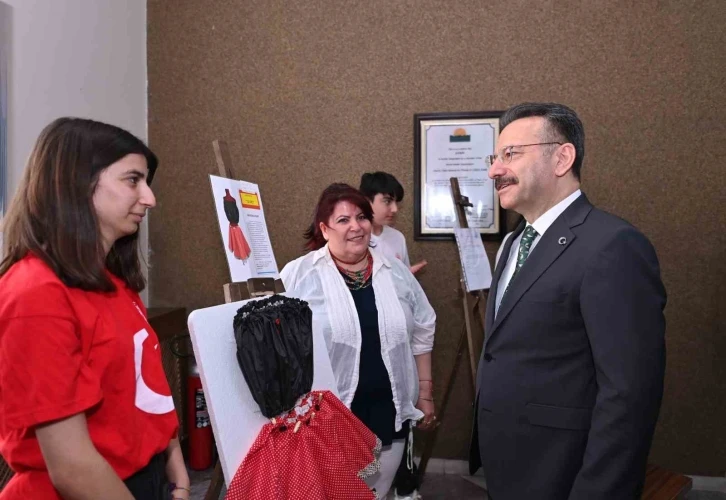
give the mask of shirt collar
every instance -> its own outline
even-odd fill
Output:
[[[581,195],[581,190],[577,188],[577,190],[551,208],[543,214],[531,224],[540,236],[544,234],[547,230],[564,211]]]

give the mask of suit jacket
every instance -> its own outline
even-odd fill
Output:
[[[493,277],[486,314],[486,337],[478,368],[474,427],[470,457],[471,473],[483,466],[492,500],[603,500],[640,498],[648,454],[662,398],[665,363],[665,320],[663,314],[666,298],[655,251],[645,236],[627,222],[593,207],[583,193],[555,221],[539,240],[505,295],[495,318],[495,296],[514,239],[525,227],[524,220],[507,241]]]

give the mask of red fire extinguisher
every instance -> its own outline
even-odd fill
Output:
[[[189,358],[189,373],[187,383],[187,424],[189,435],[189,457],[190,467],[195,470],[205,470],[212,466],[213,436],[204,392],[196,363],[193,356]]]

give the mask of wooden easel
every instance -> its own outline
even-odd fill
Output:
[[[235,282],[223,284],[225,303],[229,303],[252,298],[277,294],[285,291],[283,283],[280,279],[268,278],[251,278],[244,282]],[[221,140],[213,140],[213,145],[220,177],[236,179],[233,172],[232,165],[226,142]],[[205,500],[218,500],[224,483],[223,471],[218,460],[213,471],[210,484],[205,495]]]
[[[464,324],[461,332],[453,365],[447,380],[442,398],[438,404],[438,416],[439,426],[443,421],[444,415],[452,392],[457,370],[465,349],[468,349],[472,384],[471,389],[473,405],[475,400],[477,359],[474,351],[473,338],[473,319],[478,308],[482,331],[485,324],[484,320],[486,307],[487,293],[483,289],[475,292],[467,292],[462,269],[462,276],[459,281],[463,294]],[[466,216],[465,208],[473,206],[469,201],[468,197],[461,195],[458,179],[453,176],[450,180],[452,193],[459,227],[468,229],[468,222]],[[438,425],[432,432],[424,447],[420,463],[418,467],[419,483],[423,482],[423,479],[428,462],[431,456],[438,432]]]

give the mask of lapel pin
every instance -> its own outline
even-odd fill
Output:
[[[566,245],[567,241],[568,240],[564,237],[560,237],[558,241],[559,245]]]

